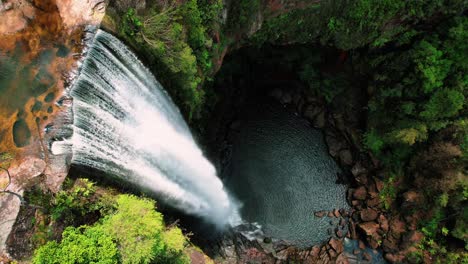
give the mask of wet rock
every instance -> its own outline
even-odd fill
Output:
[[[359,240],[358,245],[358,246],[361,250],[365,250],[366,248],[366,247],[363,241]]]
[[[402,195],[403,199],[403,206],[411,206],[420,205],[423,203],[424,199],[424,198],[423,194],[413,190],[411,190],[406,192]]]
[[[349,262],[348,258],[345,253],[341,253],[340,256],[339,254],[335,261],[336,264],[349,264]]]
[[[389,224],[387,219],[382,213],[379,217],[378,221],[380,226],[380,227],[384,233],[387,233],[389,229]]]
[[[321,129],[325,127],[325,112],[323,111],[316,116],[313,122],[313,126],[316,128],[317,128]]]
[[[313,122],[313,121],[318,114],[322,111],[321,107],[313,105],[310,105],[306,106],[302,114],[304,118],[306,118],[308,121]]]
[[[342,228],[343,227],[346,225],[346,220],[343,218],[341,218],[339,222],[339,224]]]
[[[380,208],[382,203],[381,199],[378,197],[373,198],[368,200],[366,200],[366,205],[369,207],[376,208]]]
[[[365,234],[368,236],[371,236],[376,233],[376,232],[379,227],[379,225],[375,222],[364,222],[358,224],[358,228]]]
[[[333,211],[333,215],[337,218],[341,217],[341,215],[338,209],[334,209]]]
[[[368,181],[367,176],[366,174],[361,174],[357,176],[355,176],[355,180],[362,185],[366,186],[368,185]]]
[[[301,92],[295,91],[293,95],[292,96],[292,102],[294,105],[298,105],[298,104],[302,98],[301,94],[299,93]]]
[[[397,254],[396,254],[389,253],[385,254],[384,258],[391,263],[402,263],[405,258],[403,255]]]
[[[348,216],[348,212],[345,210],[347,209],[341,208],[339,211],[341,215],[341,216],[346,217]]]
[[[416,245],[420,243],[424,237],[424,234],[419,231],[411,231],[403,236],[402,243],[402,248],[408,248],[411,246],[412,246]]]
[[[363,259],[368,261],[371,262],[372,261],[372,257],[369,253],[365,252],[363,254]]]
[[[339,254],[343,252],[344,248],[343,243],[342,241],[334,238],[331,238],[328,243],[335,252]]]
[[[339,155],[341,161],[344,165],[348,165],[349,166],[353,164],[353,157],[351,151],[348,149],[342,149],[344,150],[340,150]]]
[[[378,233],[374,233],[371,237],[368,237],[368,243],[371,248],[374,249],[378,248],[382,242],[382,238]]]
[[[327,212],[325,211],[316,211],[318,212],[314,212],[314,216],[320,218],[324,217],[325,216]]]
[[[338,229],[336,231],[336,236],[339,238],[343,238],[344,236],[344,234],[342,230]]]
[[[329,150],[329,154],[334,157],[336,157],[339,153],[340,150],[344,148],[343,142],[339,141],[335,136],[332,136],[327,134],[325,138]]]
[[[361,204],[362,206],[362,202],[358,200],[352,200],[351,205],[352,203],[352,206],[358,209],[361,209],[362,208]]]
[[[360,211],[360,216],[362,220],[363,221],[367,222],[371,221],[376,220],[378,216],[378,212],[376,210],[369,208],[368,208]]]
[[[394,253],[398,251],[399,248],[398,243],[399,240],[396,239],[391,236],[387,236],[383,241],[382,246],[385,251],[388,252]]]
[[[18,169],[14,171],[15,175],[12,180],[16,185],[22,187],[20,188],[26,189],[39,182],[38,176],[42,175],[46,168],[46,163],[42,159],[34,158],[29,158],[22,162]]]
[[[350,237],[353,239],[357,239],[356,229],[355,224],[353,221],[354,220],[348,220],[350,221],[348,227],[349,225],[349,229]]]
[[[320,252],[320,247],[316,246],[313,246],[311,250],[310,251],[310,256],[314,257],[318,257]]]
[[[357,176],[363,174],[367,174],[367,169],[360,163],[362,162],[358,162],[352,167],[351,171],[354,176]]]
[[[334,216],[333,211],[329,211],[331,212],[328,212],[327,216],[330,218],[333,218]]]
[[[358,200],[365,200],[367,196],[367,191],[365,187],[363,186],[361,186],[359,187],[353,191],[353,198],[357,199]]]
[[[384,187],[384,183],[383,181],[379,179],[374,177],[373,180],[374,178],[375,185],[378,192],[381,192],[382,191]]]
[[[290,104],[292,101],[292,97],[290,93],[288,92],[284,92],[280,100],[281,103],[284,104]]]
[[[405,230],[406,232],[405,223],[397,218],[395,218],[390,221],[390,227],[389,225],[391,235],[396,238],[400,238],[403,232],[404,234]]]

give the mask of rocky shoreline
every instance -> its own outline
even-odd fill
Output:
[[[348,183],[347,199],[352,208],[348,210],[337,208],[326,211],[315,212],[311,217],[327,217],[339,224],[329,229],[330,239],[325,243],[306,250],[301,250],[287,244],[275,243],[267,248],[264,242],[245,243],[238,239],[228,239],[224,241],[224,248],[220,247],[217,251],[221,256],[231,256],[223,252],[237,243],[236,257],[240,260],[250,258],[265,263],[280,263],[292,260],[302,263],[358,263],[372,263],[372,256],[364,249],[371,249],[376,253],[382,251],[385,259],[392,263],[400,263],[405,261],[407,254],[416,250],[415,245],[423,239],[423,234],[417,230],[418,216],[404,218],[385,209],[385,197],[379,194],[386,188],[379,162],[362,146],[360,126],[357,116],[362,109],[358,108],[358,103],[349,102],[348,106],[354,107],[354,112],[328,103],[322,98],[312,96],[300,88],[275,88],[267,94],[288,109],[309,121],[312,127],[323,131],[330,155],[336,160],[343,170],[344,175],[340,175],[340,183]],[[229,158],[230,139],[234,137],[231,133],[237,133],[241,122],[235,118],[236,113],[231,113],[230,122],[224,123],[227,128],[216,132],[225,140],[222,144],[221,157],[218,167],[222,167]],[[403,194],[403,202],[407,207],[421,202],[422,197],[417,191],[411,190]],[[359,246],[352,254],[344,251],[344,239],[358,240]],[[352,94],[343,97],[354,98]]]

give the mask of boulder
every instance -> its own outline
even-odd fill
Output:
[[[391,263],[402,263],[405,258],[404,255],[398,254],[386,253],[388,254],[385,254],[384,258]]]
[[[369,208],[367,208],[360,211],[360,216],[362,220],[362,221],[367,222],[371,221],[376,220],[378,216],[378,212],[376,210]]]
[[[288,92],[283,92],[283,94],[280,100],[281,103],[284,104],[290,104],[292,101],[292,97],[290,93]]]
[[[402,241],[402,248],[408,248],[415,245],[419,244],[423,239],[424,238],[424,234],[422,232],[418,231],[411,231],[404,235]]]
[[[340,256],[339,254],[335,261],[336,264],[348,264],[350,263],[348,259],[348,258],[345,253],[341,253]]]
[[[333,215],[337,218],[341,217],[341,215],[338,209],[334,209],[333,211]]]
[[[424,197],[422,193],[412,190],[406,192],[402,195],[403,199],[403,206],[410,206],[421,205],[423,202],[424,201]]]
[[[387,219],[382,213],[379,217],[378,221],[380,225],[380,227],[384,233],[387,233],[389,229],[389,224]]]
[[[372,257],[369,253],[365,252],[363,254],[363,259],[367,261],[372,262]]]
[[[358,224],[358,228],[365,234],[368,236],[371,236],[376,233],[379,227],[379,225],[375,222],[364,222]]]
[[[309,122],[313,122],[316,116],[322,111],[321,107],[313,105],[307,105],[304,110],[302,114],[304,118],[306,118]]]
[[[313,246],[311,250],[310,251],[309,255],[313,257],[318,257],[320,252],[320,247],[316,246]]]
[[[361,239],[360,241],[359,239],[358,244],[359,249],[364,250],[366,249],[366,247],[363,241]]]
[[[404,222],[397,218],[395,218],[390,221],[389,229],[390,231],[390,235],[391,235],[396,238],[399,239],[401,236],[406,230],[405,226],[405,222]]]
[[[339,153],[339,151],[345,147],[345,144],[341,141],[337,139],[334,135],[331,135],[327,134],[325,138],[328,148],[330,156],[336,157]]]
[[[374,233],[373,235],[367,238],[369,245],[372,249],[377,249],[380,245],[382,241],[382,235],[381,237],[378,233]]]
[[[367,191],[365,187],[363,186],[361,186],[359,187],[353,191],[353,198],[359,200],[365,200],[367,196]]]
[[[321,111],[315,118],[313,122],[313,126],[316,128],[317,128],[321,129],[325,127],[325,112],[323,111]]]
[[[348,149],[342,149],[341,151],[340,149],[339,155],[341,162],[345,165],[351,166],[353,163],[353,157],[351,151]]]
[[[338,254],[342,253],[344,250],[344,248],[342,240],[337,239],[333,238],[331,238],[328,243],[333,250]]]
[[[398,242],[400,241],[390,236],[389,236],[385,238],[382,243],[382,248],[387,252],[394,253],[398,251],[399,249],[399,245]]]
[[[380,198],[381,197],[377,197],[367,200],[366,201],[366,205],[369,207],[376,208],[380,208],[382,204],[382,202]]]
[[[383,190],[384,186],[384,182],[381,180],[375,177],[373,177],[377,191],[380,192]]]
[[[343,238],[344,236],[344,234],[342,230],[337,228],[336,231],[336,236],[339,238]]]
[[[348,212],[345,210],[347,209],[341,208],[339,211],[341,215],[341,216],[346,217],[348,216]]]
[[[318,212],[314,212],[314,216],[320,218],[324,217],[326,213],[326,211],[316,211]]]
[[[355,177],[362,174],[367,174],[367,169],[363,166],[361,162],[357,162],[352,168],[351,171],[352,173]]]

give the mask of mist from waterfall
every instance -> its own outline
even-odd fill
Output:
[[[124,180],[137,185],[154,193],[168,204],[187,213],[200,216],[219,226],[225,226],[231,222],[239,221],[238,206],[227,193],[213,166],[205,157],[195,142],[185,121],[167,93],[150,72],[122,42],[108,33],[99,30],[96,35],[84,61],[79,74],[70,92],[73,99],[73,110],[74,116],[73,135],[70,141],[73,153],[72,163],[97,169],[114,175]],[[61,152],[66,144],[54,144],[52,152]]]

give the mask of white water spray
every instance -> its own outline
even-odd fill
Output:
[[[74,120],[73,135],[70,142],[53,145],[52,152],[59,153],[68,145],[72,145],[73,156],[72,163],[87,166],[115,175],[120,178],[152,191],[167,203],[187,213],[200,216],[220,226],[240,222],[237,204],[228,195],[212,164],[206,159],[194,140],[186,123],[167,93],[150,72],[123,43],[108,33],[99,30],[89,50],[79,75],[72,88]]]

